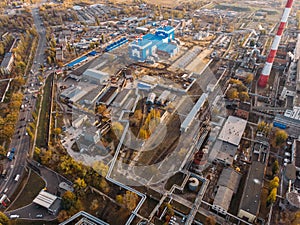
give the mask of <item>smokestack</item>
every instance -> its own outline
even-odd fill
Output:
[[[259,78],[258,85],[261,87],[266,87],[271,70],[273,65],[274,59],[276,55],[281,38],[283,32],[289,16],[293,2],[293,0],[287,0],[287,1],[283,14],[281,18],[281,22],[280,23],[275,37],[272,44],[271,49],[267,58],[267,60],[265,64],[261,74]]]

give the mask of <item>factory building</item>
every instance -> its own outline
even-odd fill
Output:
[[[177,54],[178,50],[178,45],[174,42],[173,44],[175,29],[169,25],[165,27],[161,27],[156,30],[155,34],[149,33],[140,38],[133,42],[129,46],[129,54],[131,58],[137,61],[142,61],[154,59],[158,59],[158,55],[166,56],[171,57]]]
[[[103,84],[103,83],[108,81],[109,79],[109,74],[106,73],[95,69],[87,69],[83,74],[83,75],[82,79],[85,80],[85,79],[89,81],[90,83],[97,84]]]

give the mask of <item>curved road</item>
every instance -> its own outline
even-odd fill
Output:
[[[46,38],[45,29],[42,24],[39,14],[39,5],[33,5],[32,9],[32,13],[36,29],[39,35],[39,40],[34,60],[34,63],[31,69],[33,73],[30,73],[26,83],[26,90],[24,94],[24,98],[22,104],[27,106],[22,110],[20,110],[19,119],[16,125],[15,129],[15,133],[11,142],[9,149],[10,151],[14,146],[15,150],[15,158],[11,161],[6,160],[4,167],[7,171],[7,175],[5,179],[3,178],[0,179],[0,189],[1,195],[5,193],[8,197],[11,197],[21,179],[17,182],[14,180],[17,174],[22,175],[24,171],[29,150],[30,146],[30,138],[26,132],[26,127],[29,122],[32,121],[32,112],[35,110],[36,100],[33,93],[39,90],[38,71],[40,64],[43,64],[45,58],[44,54],[46,47]]]

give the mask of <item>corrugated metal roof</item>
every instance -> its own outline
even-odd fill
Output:
[[[51,206],[55,201],[58,197],[47,192],[43,190],[41,190],[39,194],[33,201],[33,203],[35,203],[39,205],[48,209],[51,207]]]

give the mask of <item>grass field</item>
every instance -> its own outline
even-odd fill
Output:
[[[52,83],[53,77],[51,74],[46,80],[44,88],[44,94],[41,111],[40,118],[38,126],[38,128],[40,132],[37,133],[37,137],[36,142],[37,147],[43,147],[47,148],[48,144],[49,121],[50,108],[51,104],[51,99]]]
[[[37,196],[41,189],[45,187],[45,183],[42,179],[42,178],[38,176],[35,172],[31,172],[30,178],[29,178],[28,182],[22,192],[22,193],[12,206],[11,206],[9,210],[14,210],[32,203],[33,199]]]

